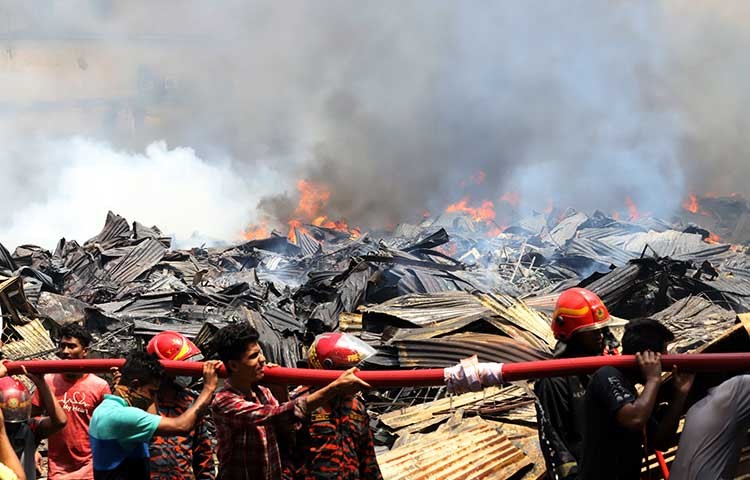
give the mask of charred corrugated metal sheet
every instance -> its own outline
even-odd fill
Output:
[[[736,323],[737,315],[733,311],[724,309],[704,298],[691,296],[678,301],[666,309],[651,316],[663,323],[675,334],[675,341],[670,346],[670,352],[677,353],[685,353],[700,347],[719,337]]]
[[[449,397],[445,397],[424,403],[392,411],[384,414],[379,417],[380,422],[395,431],[416,424],[421,423],[433,416],[446,413],[450,414],[458,409],[481,405],[495,405],[514,400],[523,394],[524,389],[514,386],[500,388],[494,386],[486,388],[480,392],[471,392]]]
[[[438,338],[418,340],[406,339],[395,340],[390,343],[398,348],[400,366],[406,368],[444,368],[454,365],[464,358],[476,355],[481,362],[519,362],[541,360],[551,358],[549,352],[536,349],[521,341],[498,335],[475,333],[463,333]]]
[[[432,338],[461,330],[479,321],[489,325],[492,331],[505,334],[516,342],[521,342],[541,352],[547,352],[555,342],[550,332],[548,320],[544,316],[528,307],[521,301],[505,295],[479,294],[471,294],[463,292],[442,292],[435,294],[418,294],[402,296],[390,301],[363,309],[364,314],[363,321],[366,328],[372,323],[376,328],[382,328],[386,325],[396,325],[404,328],[415,327],[422,327],[425,331],[410,332],[422,338]],[[487,327],[478,326],[471,330],[487,333]],[[411,333],[405,332],[397,334],[404,338]]]
[[[557,260],[563,262],[568,258],[572,256],[579,256],[601,264],[607,265],[611,264],[620,267],[625,265],[630,260],[637,257],[635,253],[626,251],[622,249],[598,240],[587,238],[578,238],[570,241],[564,249],[564,254]]]
[[[411,442],[378,456],[378,461],[384,479],[391,480],[438,480],[442,479],[489,480],[507,479],[531,466],[532,462],[521,450],[512,444],[502,432],[500,425],[476,417],[441,426],[435,433],[418,435]]]
[[[8,273],[11,273],[17,269],[17,267],[9,251],[0,243],[0,269],[8,270]]]
[[[88,240],[85,244],[100,244],[101,247],[106,249],[111,245],[125,238],[129,238],[131,236],[131,232],[129,224],[126,219],[110,211],[109,211],[102,231],[96,236]]]
[[[137,298],[128,302],[124,305],[111,312],[118,317],[132,318],[167,317],[174,311],[173,292],[167,292],[165,293],[154,293],[141,295]]]
[[[163,257],[166,252],[165,248],[159,241],[152,239],[148,239],[138,244],[134,249],[124,256],[119,259],[107,264],[107,279],[112,282],[123,283],[129,282],[136,279],[156,265]]]
[[[272,328],[281,333],[303,333],[305,328],[305,323],[294,314],[291,312],[286,311],[276,306],[270,305],[262,308],[261,312]]]
[[[561,221],[549,232],[549,236],[557,246],[564,246],[567,242],[575,236],[578,229],[588,218],[584,213],[579,212],[571,215],[565,218]]]

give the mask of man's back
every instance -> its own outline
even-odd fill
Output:
[[[197,422],[195,427],[189,434],[169,436],[154,436],[150,444],[151,466],[151,480],[191,479],[202,480],[213,480],[215,476],[215,463],[213,457],[214,452],[208,427],[207,417],[205,416]],[[194,402],[199,394],[186,388],[181,388],[175,392],[175,399],[167,400],[161,397],[158,406],[158,414],[167,417],[177,417],[183,414]]]
[[[746,442],[748,427],[750,423],[750,375],[741,375],[728,380],[710,391],[708,395],[691,407],[686,416],[685,428],[682,433],[676,458],[671,472],[673,478],[682,480],[725,479],[733,478],[739,457],[739,452]]]
[[[104,400],[95,410],[90,423],[89,434],[93,456],[94,476],[95,480],[149,480],[149,460],[148,443],[158,428],[161,417],[130,406],[122,398],[112,395],[106,395]]]
[[[301,480],[313,480],[319,478],[335,478],[339,480],[381,480],[382,476],[376,459],[372,437],[369,425],[369,419],[363,399],[358,395],[336,399],[314,410],[309,417],[305,431],[306,435],[300,435],[303,440],[297,448],[303,451],[303,463],[298,472],[297,478]]]

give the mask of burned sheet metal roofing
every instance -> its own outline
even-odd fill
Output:
[[[719,337],[737,322],[737,314],[730,310],[725,309],[704,298],[692,296],[678,301],[662,311],[652,315],[652,317],[662,322],[675,334],[675,341],[669,346],[670,352],[679,353],[685,353],[696,349]]]
[[[555,344],[549,328],[549,322],[544,316],[528,307],[520,300],[504,295],[480,294],[471,294],[464,292],[441,292],[436,294],[416,294],[403,296],[381,304],[363,308],[364,315],[363,320],[366,326],[369,322],[379,323],[400,322],[402,327],[409,327],[435,328],[435,336],[456,331],[479,320],[490,323],[494,328],[519,341],[524,341],[528,344],[543,351]]]
[[[166,249],[159,241],[152,239],[147,239],[140,243],[124,256],[108,264],[107,276],[109,281],[120,283],[124,283],[133,281],[159,263],[166,253]]]
[[[384,478],[390,480],[451,479],[474,480],[494,480],[507,479],[532,465],[531,460],[504,435],[500,425],[475,417],[447,423],[431,434],[416,435],[412,441],[378,456],[378,462]]]
[[[547,351],[537,349],[519,340],[499,335],[469,332],[437,338],[423,339],[400,338],[394,340],[390,343],[398,348],[399,365],[403,368],[444,368],[454,365],[464,358],[476,355],[481,362],[520,362],[549,359],[552,355]]]
[[[13,273],[17,268],[16,264],[13,258],[7,249],[0,242],[0,270],[6,270]]]

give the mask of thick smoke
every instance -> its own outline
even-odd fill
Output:
[[[543,208],[550,202],[585,209],[624,210],[627,196],[644,212],[669,216],[690,192],[746,192],[750,145],[745,134],[750,95],[742,82],[750,68],[750,34],[745,25],[750,9],[742,0],[720,2],[696,1],[446,2],[422,1],[353,3],[348,1],[168,2],[79,1],[2,3],[4,92],[0,98],[0,167],[9,190],[0,219],[0,241],[12,245],[23,240],[42,243],[62,234],[83,238],[95,234],[107,209],[189,238],[192,231],[233,241],[245,225],[270,215],[282,224],[294,209],[296,180],[303,178],[327,184],[332,194],[325,214],[367,227],[413,220],[424,210],[437,211],[467,195],[476,204],[514,191],[520,195],[522,209]],[[88,196],[86,185],[109,174],[118,174],[118,189]],[[144,177],[174,196],[157,202],[143,201]],[[59,205],[86,205],[74,217],[63,215]],[[478,171],[485,172],[483,184],[469,180]],[[152,142],[194,148],[170,150]],[[174,168],[190,178],[173,179]]]

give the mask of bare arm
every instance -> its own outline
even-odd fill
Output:
[[[673,384],[674,390],[673,396],[665,415],[661,420],[657,429],[651,437],[651,443],[654,448],[658,450],[666,450],[674,444],[676,439],[675,436],[679,424],[679,420],[683,412],[688,395],[692,387],[695,376],[694,374],[680,373],[675,372]]]
[[[196,400],[182,415],[173,418],[169,417],[162,417],[154,435],[169,436],[189,433],[194,427],[201,413],[209,404],[218,385],[218,377],[215,371],[220,361],[208,361],[204,362],[203,371],[204,386],[200,394]]]
[[[361,390],[369,389],[371,386],[356,376],[357,368],[353,367],[345,372],[335,380],[321,389],[319,389],[307,396],[307,403],[308,411],[313,410],[329,401],[338,395],[349,395]]]
[[[642,431],[646,426],[656,404],[658,391],[661,384],[661,355],[657,353],[647,351],[642,353],[636,353],[636,359],[646,380],[644,389],[640,396],[633,402],[625,405],[618,410],[616,416],[617,422],[623,427],[629,430],[636,431]]]
[[[49,387],[44,379],[36,375],[30,374],[26,371],[25,367],[23,367],[24,374],[34,383],[38,391],[41,404],[49,415],[41,418],[35,433],[37,439],[43,439],[63,429],[67,423],[67,416],[64,410],[52,393]]]

